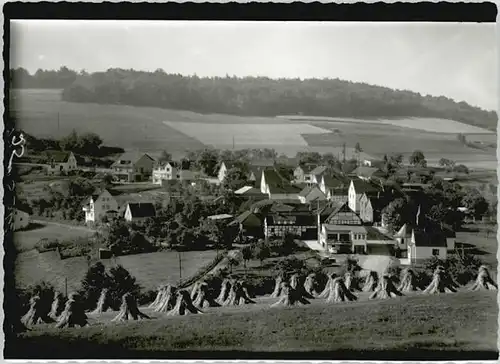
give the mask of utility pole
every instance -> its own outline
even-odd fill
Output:
[[[179,281],[183,280],[182,279],[182,265],[181,261],[182,263],[181,256],[181,251],[178,251],[179,267]]]
[[[67,281],[67,277],[65,277],[65,295],[67,298],[68,294],[68,290]]]
[[[60,131],[60,114],[58,111],[57,118],[57,125],[58,135]]]
[[[232,145],[234,151],[235,148],[235,139],[233,134],[232,141]]]

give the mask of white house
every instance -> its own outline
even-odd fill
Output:
[[[29,225],[30,221],[30,216],[29,212],[24,210],[24,209],[17,207],[15,209],[14,207],[13,220],[13,230],[15,231],[20,230],[25,228]]]
[[[111,167],[115,176],[121,180],[129,182],[134,182],[147,181],[151,177],[155,161],[149,154],[130,152],[126,152],[119,157]]]
[[[118,214],[119,208],[118,202],[114,196],[107,190],[103,190],[102,192],[93,194],[88,200],[83,209],[85,213],[85,222],[88,223],[97,222],[101,221],[102,217],[111,214],[115,215]]]
[[[350,208],[354,211],[359,212],[361,207],[360,204],[363,194],[367,194],[369,196],[376,194],[381,191],[381,187],[364,180],[353,178],[350,183],[348,193],[348,204]]]
[[[140,203],[128,203],[126,208],[124,217],[126,221],[133,222],[138,222],[143,221],[148,218],[156,216],[156,211],[153,203],[146,202]]]
[[[418,230],[414,229],[411,234],[411,239],[408,243],[408,261],[411,263],[420,261],[434,257],[441,259],[446,259],[447,255],[447,244],[445,235],[442,233],[431,233],[423,231],[419,229]]]
[[[153,168],[152,175],[152,179],[153,183],[161,185],[162,180],[173,180],[180,179],[177,176],[179,171],[177,163],[172,162],[168,162],[159,164]]]
[[[63,152],[56,151],[47,153],[48,155],[47,173],[50,175],[65,173],[72,171],[78,170],[77,160],[73,152]]]

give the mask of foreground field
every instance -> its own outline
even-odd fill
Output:
[[[364,151],[362,158],[396,152],[407,156],[416,149],[422,149],[429,162],[435,163],[442,157],[483,168],[496,169],[495,148],[478,149],[462,145],[456,138],[458,132],[463,133],[471,140],[495,141],[495,135],[472,126],[468,129],[458,128],[454,121],[431,120],[425,119],[426,131],[415,127],[424,119],[409,118],[357,121],[335,118],[317,118],[304,116],[299,118],[247,117],[215,114],[205,115],[187,111],[120,105],[107,105],[74,103],[61,101],[60,91],[48,90],[12,90],[11,109],[17,120],[19,127],[29,133],[39,136],[60,138],[69,134],[73,128],[80,132],[92,131],[100,135],[105,144],[157,154],[165,148],[176,158],[180,158],[188,150],[199,149],[209,145],[231,149],[234,136],[235,148],[255,148],[264,147],[275,148],[278,153],[294,155],[299,151],[315,151],[340,155],[344,142],[346,143],[348,158],[354,155],[353,148],[359,141]],[[118,129],[126,132],[117,133]]]
[[[43,326],[23,335],[17,343],[7,343],[6,358],[90,358],[112,359],[204,357],[235,358],[260,358],[282,356],[289,352],[295,352],[293,358],[358,359],[436,359],[457,358],[496,359],[497,355],[497,308],[495,292],[463,293],[430,296],[419,295],[381,301],[369,301],[341,304],[327,304],[322,300],[313,300],[311,305],[291,308],[270,308],[269,304],[277,299],[261,298],[257,304],[238,307],[211,309],[204,314],[179,317],[154,316],[154,320],[116,324],[108,323],[115,314],[107,313],[100,317],[91,317],[93,325],[87,328],[59,330]]]
[[[184,278],[192,276],[201,268],[214,259],[216,255],[216,251],[206,251],[200,252],[181,252],[181,265],[182,271],[179,271],[179,257],[177,252],[162,252],[132,255],[119,257],[114,260],[100,260],[104,265],[109,267],[119,263],[130,272],[137,280],[141,287],[147,290],[156,289],[158,285],[164,282],[176,283],[180,278],[180,274]],[[55,252],[38,253],[35,249],[18,254],[15,266],[16,286],[20,288],[37,283],[42,280],[52,283],[58,289],[64,291],[66,278],[69,292],[78,289],[81,281],[90,264],[85,257],[72,258],[60,260]]]

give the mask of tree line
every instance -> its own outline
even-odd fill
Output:
[[[404,90],[399,90],[336,79],[272,79],[265,77],[213,77],[183,76],[179,74],[169,74],[160,69],[153,72],[147,72],[114,68],[89,74],[83,71],[78,73],[63,67],[57,71],[48,71],[38,70],[32,77],[25,69],[19,68],[11,71],[11,80],[13,88],[63,88],[63,100],[75,102],[88,102],[104,104],[121,104],[187,110],[203,113],[221,113],[248,116],[303,115],[333,117],[431,117],[451,119],[495,130],[497,119],[496,111],[488,111],[441,96],[437,97]]]

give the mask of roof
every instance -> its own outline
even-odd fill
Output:
[[[194,180],[199,178],[200,174],[198,171],[194,171],[185,169],[186,170],[181,170],[179,171],[180,179],[185,180]]]
[[[404,224],[396,234],[394,234],[394,238],[410,238],[413,230],[408,224]]]
[[[65,151],[61,151],[49,150],[44,153],[48,156],[49,162],[53,161],[55,163],[63,163],[67,162],[72,152]]]
[[[272,167],[275,165],[275,161],[274,160],[256,159],[258,160],[253,160],[249,161],[250,167]]]
[[[266,217],[267,225],[280,225],[280,223],[286,223],[295,225],[300,226],[309,226],[316,225],[316,219],[314,215],[288,215],[274,214]]]
[[[351,180],[354,186],[356,193],[356,194],[360,194],[367,193],[367,194],[379,192],[381,189],[381,187],[373,184],[367,181],[363,181],[363,180],[355,178]]]
[[[260,216],[250,211],[246,211],[236,217],[235,221],[247,227],[260,227],[262,223]]]
[[[128,208],[130,208],[131,214],[133,218],[137,218],[152,217],[156,215],[156,211],[154,206],[153,203],[142,203],[138,202],[140,203],[128,203]]]
[[[383,233],[377,229],[371,226],[365,226],[366,232],[367,232],[367,236],[366,240],[368,241],[372,240],[373,241],[390,241],[394,240],[393,238]]]
[[[427,232],[420,230],[414,230],[413,234],[415,238],[415,246],[426,247],[447,247],[445,235],[441,232]]]
[[[317,176],[321,176],[327,169],[327,167],[325,166],[318,166],[311,170],[310,174]]]
[[[316,188],[318,188],[315,186],[306,186],[300,191],[299,196],[304,197],[305,197],[310,193]]]
[[[279,186],[269,185],[269,192],[272,194],[299,194],[301,190],[297,187],[292,185],[285,185]]]
[[[348,188],[344,187],[339,187],[335,188],[329,188],[329,191],[330,195],[335,196],[348,196]]]
[[[382,172],[379,168],[364,166],[359,166],[359,167],[355,169],[352,173],[356,174],[356,175],[364,177],[369,178],[374,176],[383,174],[383,170]]]
[[[156,161],[155,166],[155,168],[162,167],[166,166],[168,164],[175,168],[178,168],[180,165],[180,163],[176,161]]]
[[[456,238],[456,233],[450,225],[446,224],[442,224],[442,231],[447,238]]]
[[[367,201],[369,201],[374,211],[382,211],[382,209],[386,207],[389,203],[389,201],[383,196],[364,193],[363,196]]]
[[[266,183],[270,186],[281,186],[290,184],[275,170],[273,169],[264,169],[262,172],[264,176]]]
[[[343,187],[347,184],[343,177],[338,176],[330,174],[326,174],[322,176],[326,188],[334,188]]]
[[[140,159],[144,156],[145,156],[154,161],[154,158],[145,153],[135,152],[125,152],[114,162],[112,166],[130,166],[134,164]]]
[[[313,170],[317,168],[318,166],[317,164],[307,163],[308,164],[303,164],[296,167],[297,168],[301,168],[305,174],[311,174]]]

